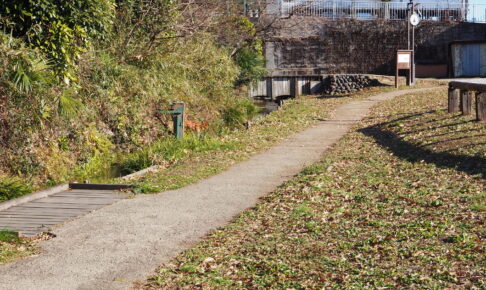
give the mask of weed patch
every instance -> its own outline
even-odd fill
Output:
[[[29,184],[19,178],[14,178],[6,176],[0,176],[0,202],[1,202],[16,198],[21,196],[33,192]]]

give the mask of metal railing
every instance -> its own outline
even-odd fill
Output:
[[[278,0],[279,12],[281,17],[287,17],[292,15],[322,17],[332,19],[339,19],[346,18],[362,20],[387,19],[388,20],[403,20],[407,18],[408,12],[407,3],[387,2],[357,1],[321,0]],[[469,4],[444,2],[438,3],[422,3],[418,5],[416,10],[421,16],[422,20],[441,21],[485,22],[486,22],[486,4]]]
[[[486,4],[468,4],[466,8],[467,21],[469,22],[478,23],[486,23]]]

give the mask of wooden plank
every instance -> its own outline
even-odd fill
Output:
[[[476,95],[476,106],[477,120],[481,122],[485,122],[486,120],[486,93],[481,93]]]
[[[480,92],[486,92],[486,84],[480,83],[461,82],[457,81],[454,81],[449,83],[449,87],[455,89],[459,89],[475,91]]]
[[[104,196],[108,197],[111,196],[128,196],[129,194],[130,193],[122,192],[116,192],[112,191],[108,192],[101,191],[81,192],[77,191],[69,192],[71,191],[67,191],[63,192],[57,193],[51,196],[59,196],[63,195],[74,196],[78,196],[82,197],[83,196]]]
[[[26,230],[39,230],[51,228],[58,224],[59,223],[41,223],[35,224],[21,223],[17,223],[13,224],[4,224],[0,225],[0,229],[13,229],[17,231]]]
[[[0,218],[21,217],[25,216],[34,217],[57,217],[72,216],[74,217],[78,215],[77,213],[67,212],[63,213],[62,211],[61,213],[55,212],[19,212],[1,213],[0,211]]]
[[[50,216],[39,217],[35,216],[20,216],[18,217],[10,218],[10,221],[32,221],[45,220],[63,222],[68,220],[72,220],[77,218],[77,216],[58,216],[54,217]],[[1,219],[0,223],[7,222],[9,221],[5,219]]]
[[[63,221],[67,219],[68,218],[64,216],[54,217],[48,217],[50,216],[40,217],[34,218],[30,216],[18,216],[16,217],[0,217],[0,223],[14,221],[27,221],[46,220],[59,221]]]
[[[100,203],[104,203],[118,200],[120,199],[114,199],[100,198],[94,197],[81,199],[77,198],[67,197],[61,197],[57,198],[53,198],[37,200],[32,203],[54,203],[52,204],[59,203],[76,203],[80,204],[94,202]]]
[[[43,200],[60,200],[64,199],[71,200],[78,200],[83,201],[90,198],[92,199],[105,200],[118,200],[123,199],[127,197],[126,195],[115,195],[111,196],[97,195],[81,196],[65,195],[57,195],[44,199],[40,199],[36,201]]]
[[[69,220],[69,219],[64,218],[52,219],[31,219],[25,218],[27,219],[20,219],[4,220],[0,221],[0,226],[5,225],[22,223],[29,224],[43,224],[50,223],[54,224],[63,223]]]
[[[126,198],[127,197],[113,198],[105,198],[97,196],[83,197],[76,197],[66,196],[62,196],[58,198],[59,202],[61,199],[71,200],[77,200],[81,203],[86,201],[88,200],[105,201],[116,201],[121,200]],[[56,200],[55,198],[54,200]],[[40,201],[39,199],[38,201]]]
[[[44,208],[48,210],[49,209],[74,209],[72,210],[79,209],[84,209],[99,208],[99,206],[97,205],[82,204],[78,205],[67,205],[43,203],[28,203],[18,207],[19,208]]]
[[[14,211],[4,212],[1,213],[8,215],[9,214],[31,214],[52,215],[73,215],[78,214],[84,210],[78,209],[73,209],[69,210],[63,209],[51,209],[51,211],[46,211],[45,209],[41,208],[16,208]]]
[[[51,227],[58,224],[58,223],[51,222],[33,223],[23,223],[19,222],[17,223],[8,223],[0,224],[0,228],[9,229],[7,228],[24,229],[30,229],[47,228]]]
[[[460,90],[455,88],[449,88],[448,99],[448,112],[451,113],[459,112],[460,108]]]
[[[47,200],[37,201],[36,203],[42,203],[46,204],[50,203],[55,204],[90,204],[105,205],[110,204],[118,200],[109,199],[105,200],[93,199],[86,199],[85,201],[66,199],[68,200]]]
[[[463,115],[471,115],[472,107],[472,103],[474,92],[465,90],[461,90],[461,98],[460,102],[461,110]]]
[[[63,202],[62,198],[63,199],[68,202],[73,202],[75,201],[80,204],[85,203],[94,202],[92,201],[99,203],[110,203],[112,202],[121,200],[126,198],[114,198],[108,199],[97,197],[74,198],[71,197],[62,197],[59,199],[55,199],[52,201],[61,203]],[[44,199],[43,201],[39,200],[36,202],[45,203]]]
[[[43,224],[2,224],[1,226],[0,224],[0,229],[17,229],[15,230],[24,229],[33,229],[33,230],[44,227],[52,227],[52,225],[49,225],[43,226]]]
[[[78,216],[82,214],[91,212],[92,211],[87,211],[84,209],[69,210],[59,209],[54,209],[49,211],[43,208],[35,208],[33,209],[20,209],[22,210],[17,212],[14,214],[25,215],[33,215],[54,216],[52,217],[61,216]]]
[[[62,222],[72,220],[77,218],[78,216],[29,216],[16,216],[18,217],[14,217],[10,218],[10,220],[17,221],[31,221],[44,220]],[[2,221],[8,221],[4,219],[9,219],[6,217],[2,217],[5,218],[1,220],[0,223],[4,222]]]
[[[44,208],[38,208],[40,207],[32,208],[20,207],[16,207],[13,211],[3,212],[7,214],[12,213],[38,213],[43,214],[47,213],[56,214],[75,214],[83,210],[81,209],[70,209],[54,208],[49,211]]]
[[[66,193],[71,194],[102,194],[111,195],[120,193],[124,194],[128,194],[129,192],[124,191],[110,190],[97,190],[79,189],[71,189],[69,190],[57,193],[56,194]]]
[[[121,198],[129,196],[129,194],[125,193],[106,193],[100,192],[84,193],[80,193],[76,192],[74,193],[64,192],[66,193],[61,193],[53,195],[52,197],[60,197],[58,196],[67,197],[78,197],[76,198],[92,197],[90,196],[97,197],[116,198]]]
[[[72,189],[93,190],[113,190],[111,191],[118,190],[128,190],[133,189],[133,185],[123,185],[103,184],[78,184],[74,183],[76,184],[70,184],[70,188]]]
[[[11,207],[19,205],[34,200],[44,198],[53,194],[58,193],[64,191],[69,188],[68,184],[64,184],[55,187],[40,191],[30,194],[25,195],[21,197],[14,199],[8,201],[0,202],[0,211],[5,210]]]
[[[77,195],[63,194],[59,194],[52,197],[62,197],[81,198],[91,198],[89,197],[98,198],[110,198],[119,199],[127,197],[129,195],[117,194],[108,195],[104,194],[83,194]]]
[[[6,224],[4,225],[0,225],[0,229],[12,229],[17,231],[24,230],[32,230],[47,229],[52,227],[57,224],[54,224],[10,224]]]
[[[17,222],[19,223],[6,223],[0,224],[0,229],[8,229],[12,228],[18,230],[24,229],[29,229],[33,230],[41,228],[50,228],[56,225],[63,224],[64,222],[58,223],[60,222],[53,222],[33,223],[23,223]]]
[[[54,226],[58,224],[59,223],[46,222],[44,223],[35,223],[37,224],[29,223],[17,223],[1,224],[0,227],[5,229],[14,228],[18,230],[23,229],[34,229],[32,230],[43,228],[49,228]]]
[[[74,186],[76,189],[60,192],[47,197],[35,200],[15,206],[9,208],[0,212],[0,229],[10,229],[15,230],[21,233],[25,236],[35,236],[58,224],[62,224],[85,214],[114,203],[129,196],[128,192],[115,191],[111,188],[127,188],[127,186],[101,186],[101,190],[90,190],[91,185],[83,185],[81,186]]]
[[[51,222],[54,223],[57,221],[61,220],[62,221],[66,220],[66,218],[50,219],[45,219],[41,218],[39,219],[16,219],[2,220],[0,221],[0,225],[4,224],[21,223],[39,224]]]
[[[104,201],[100,201],[91,199],[89,199],[83,202],[79,202],[79,200],[73,201],[38,201],[30,203],[28,204],[35,204],[33,205],[42,204],[48,204],[53,206],[54,207],[61,206],[59,207],[66,206],[72,206],[70,205],[77,206],[81,206],[85,205],[89,206],[93,205],[98,205],[102,206],[107,205],[115,201],[115,200]]]

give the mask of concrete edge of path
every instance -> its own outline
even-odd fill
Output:
[[[349,102],[338,107],[335,116],[328,121],[324,121],[291,136],[265,151],[252,156],[247,160],[234,165],[220,173],[183,188],[153,195],[140,195],[132,199],[125,199],[63,225],[55,230],[57,238],[41,243],[43,254],[23,260],[0,266],[0,289],[125,289],[133,287],[133,281],[145,281],[158,267],[169,262],[183,251],[189,249],[217,228],[231,223],[237,215],[258,203],[261,197],[267,195],[307,167],[321,160],[326,152],[331,147],[351,130],[352,126],[367,116],[371,109],[382,101],[409,94],[422,92],[439,88],[428,88],[388,92]]]

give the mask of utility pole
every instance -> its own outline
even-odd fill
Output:
[[[409,84],[414,86],[415,82],[415,26],[419,25],[420,19],[419,14],[416,13],[415,8],[420,4],[415,4],[413,0],[408,0],[410,1],[407,5],[408,10],[407,29],[408,36],[407,41],[408,51],[412,51],[411,58],[411,70]]]
[[[407,34],[408,32],[407,41],[407,49],[410,50],[411,50],[411,36],[410,21],[411,13],[413,5],[414,5],[413,0],[408,0],[410,1],[407,5],[407,20],[406,18],[407,24]]]

